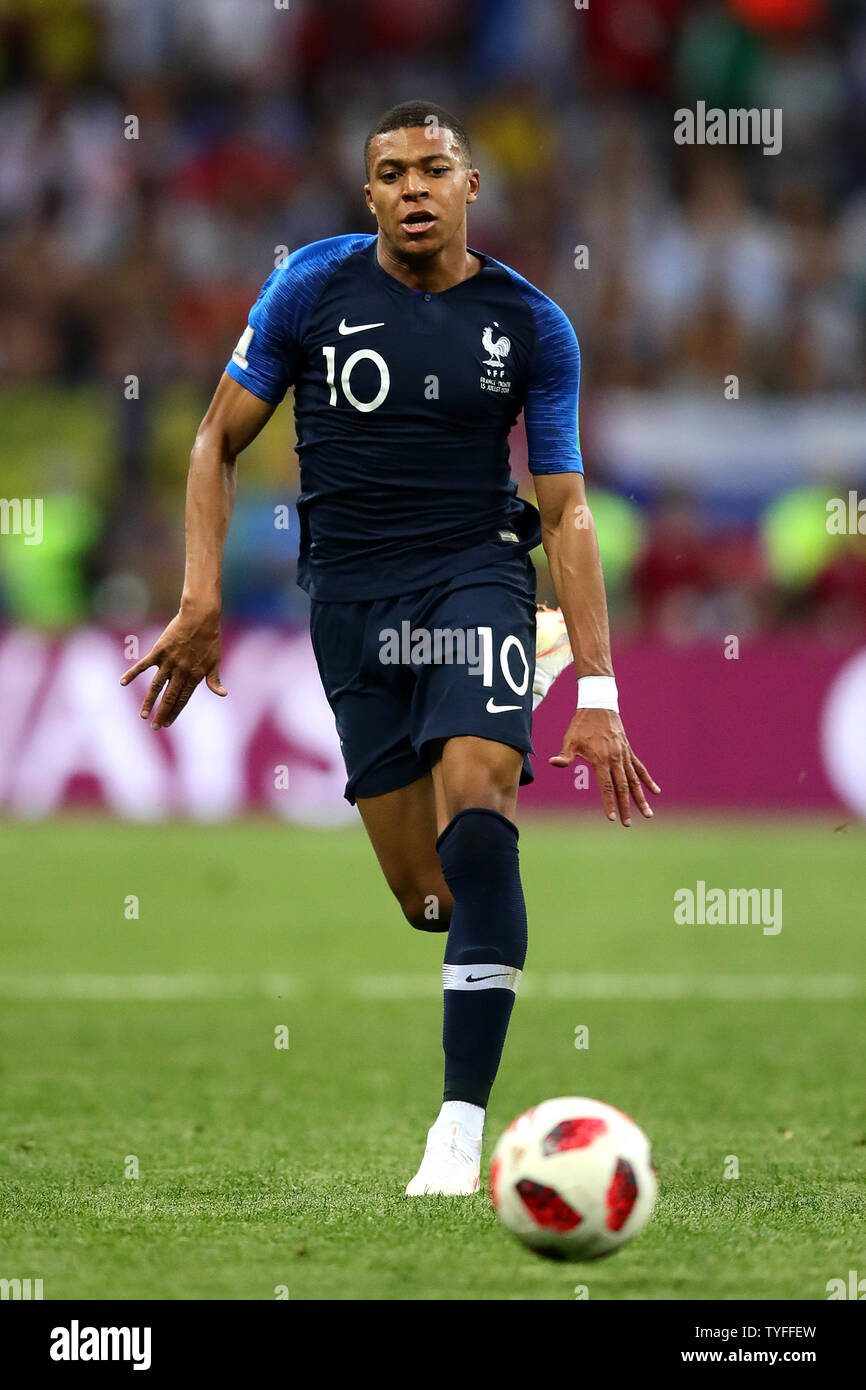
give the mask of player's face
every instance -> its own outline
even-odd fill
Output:
[[[369,150],[371,176],[365,190],[368,206],[375,212],[382,235],[400,258],[429,257],[442,250],[465,225],[466,206],[478,197],[479,171],[467,168],[461,151],[450,129],[426,126],[401,129],[374,137]]]

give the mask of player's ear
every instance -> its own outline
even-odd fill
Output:
[[[480,188],[480,175],[478,169],[472,169],[468,171],[467,180],[467,195],[466,200],[467,204],[474,202],[478,196]]]
[[[370,212],[375,213],[375,209],[372,200],[371,184],[365,184],[364,189],[365,199]]]

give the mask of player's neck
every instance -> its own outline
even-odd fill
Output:
[[[377,245],[377,257],[380,267],[393,277],[411,289],[433,292],[442,292],[477,274],[481,268],[482,263],[479,257],[468,251],[464,240],[453,241],[429,259],[406,261],[397,256],[380,235]]]

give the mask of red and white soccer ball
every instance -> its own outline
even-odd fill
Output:
[[[657,1194],[657,1178],[648,1137],[631,1119],[609,1104],[579,1096],[548,1100],[519,1116],[505,1131],[495,1149],[491,1164],[491,1195],[497,1215],[510,1232],[538,1254],[559,1260],[592,1260],[614,1253],[641,1231],[650,1217]]]

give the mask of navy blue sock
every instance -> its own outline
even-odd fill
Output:
[[[526,910],[519,873],[518,828],[499,812],[484,808],[468,808],[455,815],[435,842],[443,872],[454,901],[443,965],[444,1005],[443,1046],[445,1057],[445,1101],[458,1100],[485,1107],[498,1068],[527,946]]]

